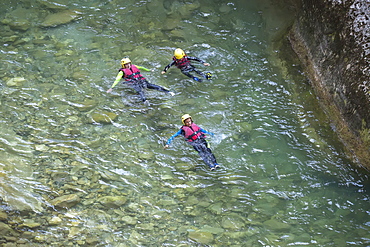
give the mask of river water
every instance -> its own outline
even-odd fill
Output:
[[[197,1],[87,1],[83,0],[61,1],[17,1],[3,0],[0,4],[2,43],[0,55],[1,98],[0,105],[0,242],[20,246],[356,246],[370,245],[369,174],[347,158],[326,114],[322,111],[308,82],[297,63],[281,61],[276,43],[293,19],[296,9],[283,1],[262,0],[238,1],[201,0]],[[176,137],[169,149],[163,150],[164,142],[181,127],[181,115],[189,113],[199,126],[214,133],[208,140],[221,168],[216,171],[209,171],[197,154],[181,137]],[[151,83],[164,86],[175,92],[175,97],[151,89],[146,91],[151,106],[144,106],[131,88],[119,83],[110,95],[106,92],[113,82],[120,66],[120,58],[129,56],[134,63],[153,70],[143,73]],[[163,76],[160,72],[171,60],[173,50],[178,47],[210,63],[209,67],[194,63],[200,70],[213,72],[213,80],[200,83],[190,80],[173,67]],[[104,122],[108,114],[113,121]]]

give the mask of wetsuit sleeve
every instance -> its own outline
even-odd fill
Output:
[[[151,71],[151,70],[142,66],[134,65],[140,70],[147,71]]]
[[[175,61],[172,61],[171,63],[166,66],[163,70],[165,72],[167,72],[168,69],[175,64]]]
[[[170,144],[175,137],[177,137],[177,136],[182,134],[182,129],[180,129],[180,130],[170,137],[167,142],[166,145],[170,145]]]
[[[203,133],[208,134],[212,136],[215,135],[211,132],[209,132],[201,128],[200,127],[200,131]]]
[[[206,62],[196,57],[188,57],[190,56],[186,57],[190,60],[192,60],[202,63],[202,64]]]
[[[115,81],[112,85],[111,88],[115,87],[121,79],[123,77],[124,73],[125,72],[121,71],[117,74]]]

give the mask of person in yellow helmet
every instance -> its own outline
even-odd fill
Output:
[[[151,71],[151,70],[141,66],[137,66],[132,64],[130,58],[123,58],[121,61],[122,68],[120,68],[116,79],[112,85],[107,91],[109,94],[122,78],[124,78],[126,83],[134,89],[139,95],[142,101],[147,105],[149,105],[149,101],[145,98],[144,89],[146,88],[153,89],[167,93],[173,97],[174,93],[165,88],[148,82],[146,78],[141,74],[140,69],[146,71]]]
[[[183,125],[176,133],[169,138],[164,148],[164,150],[168,148],[173,139],[179,135],[183,135],[188,143],[193,146],[194,149],[198,152],[200,156],[203,160],[209,167],[211,171],[215,169],[221,167],[217,163],[216,159],[208,145],[207,141],[205,140],[206,136],[203,134],[209,134],[214,137],[214,134],[205,130],[201,128],[193,122],[192,118],[189,114],[185,114],[181,118]]]
[[[187,76],[198,82],[202,82],[202,79],[201,79],[190,74],[190,72],[195,72],[201,76],[208,80],[210,80],[212,76],[210,72],[204,73],[200,71],[192,65],[190,61],[196,61],[201,63],[206,66],[207,66],[211,65],[196,57],[193,57],[187,56],[183,50],[179,48],[177,48],[174,52],[173,61],[165,67],[161,73],[163,74],[166,73],[169,68],[174,65],[181,70],[182,73]]]

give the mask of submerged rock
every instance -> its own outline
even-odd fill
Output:
[[[121,206],[126,203],[127,199],[126,197],[122,196],[106,196],[98,199],[98,202],[102,204],[104,206],[110,208],[117,208]]]
[[[79,111],[84,112],[89,111],[96,107],[98,104],[98,102],[96,100],[92,99],[86,99],[82,102],[79,102],[72,104],[75,108],[76,107]]]
[[[14,30],[26,31],[27,30],[31,27],[31,23],[28,20],[22,19],[19,20],[10,22],[8,25]]]
[[[211,244],[214,239],[213,234],[209,232],[197,231],[191,231],[188,233],[188,237],[194,241],[195,241],[201,244]]]
[[[19,226],[21,227],[34,228],[35,228],[41,225],[40,223],[36,222],[32,219],[25,219],[23,223]]]
[[[121,220],[125,223],[129,225],[135,225],[137,223],[137,219],[134,218],[130,216],[124,216]]]
[[[180,162],[175,164],[176,170],[183,171],[190,171],[195,169],[195,166],[192,164],[190,163]]]
[[[73,10],[65,10],[60,12],[47,15],[45,19],[41,24],[42,27],[54,27],[65,24],[69,23],[77,19],[81,16],[81,13],[77,11]]]
[[[56,216],[54,217],[49,220],[49,224],[52,225],[57,225],[61,223],[62,221],[62,219]]]
[[[286,223],[280,222],[274,219],[271,219],[264,222],[263,225],[268,228],[275,231],[286,231],[290,229],[290,225]]]
[[[0,211],[0,221],[5,221],[6,220],[8,216],[6,212],[2,211]]]
[[[13,229],[6,224],[2,222],[0,222],[0,236],[7,236],[9,234],[14,233]]]
[[[217,227],[213,227],[206,225],[200,230],[203,232],[209,232],[213,234],[217,234],[215,235],[223,233],[225,230],[222,228]]]
[[[56,207],[63,208],[69,208],[74,206],[81,201],[78,195],[74,194],[69,194],[71,195],[66,195],[58,197],[52,200],[51,203],[53,205]]]
[[[9,27],[13,30],[17,30],[24,31],[28,30],[31,26],[32,19],[35,18],[36,14],[35,10],[31,9],[27,9],[22,7],[19,7],[6,14],[5,18],[1,21],[2,24],[9,25]]]
[[[16,78],[12,78],[8,80],[6,84],[8,85],[6,86],[13,87],[19,87],[23,85],[23,83],[27,80],[23,77],[14,77]]]
[[[91,115],[93,122],[99,123],[106,124],[110,123],[115,120],[118,116],[117,114],[110,112],[104,111],[102,112],[94,113]]]
[[[239,230],[244,228],[245,226],[245,224],[243,220],[239,215],[235,214],[233,215],[228,215],[223,217],[221,224],[222,227],[228,229],[235,230]]]
[[[67,6],[56,1],[41,0],[37,1],[45,8],[55,10],[64,10],[68,8]]]

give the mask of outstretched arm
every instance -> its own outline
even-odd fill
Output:
[[[205,62],[205,61],[202,60],[196,57],[188,57],[190,56],[186,57],[190,60],[193,60],[201,63],[206,66],[209,66],[210,64]]]
[[[112,85],[107,91],[107,93],[110,93],[113,89],[118,83],[120,81],[124,74],[124,72],[120,71],[117,75],[115,81]]]
[[[165,146],[164,145],[164,149],[168,148],[173,139],[179,135],[183,134],[182,133],[182,129],[180,129],[180,130],[170,137],[167,142]]]
[[[145,67],[136,65],[135,66],[140,70],[147,71],[148,72],[152,70]]]
[[[163,74],[166,73],[169,68],[175,64],[175,61],[173,61],[165,67],[161,73]]]
[[[202,133],[209,134],[209,135],[214,136],[214,133],[207,131],[201,128],[200,129],[200,130]]]

